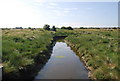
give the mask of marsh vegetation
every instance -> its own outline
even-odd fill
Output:
[[[68,45],[76,51],[76,53],[80,58],[80,60],[82,60],[86,67],[89,71],[89,77],[95,80],[108,79],[110,80],[115,79],[115,80],[119,79],[118,74],[118,73],[120,70],[118,62],[118,30],[116,29],[77,29],[67,30],[63,28],[61,29],[55,29],[55,31],[50,31],[42,29],[14,29],[6,30],[6,29],[2,31],[2,42],[3,60],[3,73],[5,76],[9,76],[12,78],[17,78],[28,68],[31,68],[37,61],[39,58],[39,64],[45,64],[49,58],[50,56],[49,51],[48,51],[50,47],[54,40],[53,38],[56,36],[67,36],[64,40]],[[11,76],[11,73],[15,75],[16,76]]]

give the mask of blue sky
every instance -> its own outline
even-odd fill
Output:
[[[0,27],[14,27],[18,26],[27,27],[43,27],[44,24],[54,25],[58,27],[64,26],[81,27],[81,26],[88,27],[110,27],[117,26],[118,24],[118,3],[116,2],[42,2],[42,0],[4,0],[1,2],[0,3],[0,11],[1,9],[0,18]]]

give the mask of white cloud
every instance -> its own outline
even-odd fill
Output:
[[[58,10],[52,10],[54,14],[54,15],[59,16],[67,16],[69,11],[65,10],[64,11]]]
[[[47,8],[52,9],[56,7],[51,6],[47,6]]]
[[[33,0],[38,3],[45,2],[47,0]]]
[[[71,14],[69,14],[75,10],[78,10],[78,8],[67,8],[56,6],[49,6],[46,8],[50,8],[53,14],[54,12],[54,15],[59,16],[69,16],[73,16],[73,13],[72,15]]]
[[[74,10],[78,10],[78,8],[64,8],[64,10],[69,10],[70,11]]]
[[[53,3],[49,3],[49,5],[56,6],[59,4]]]
[[[66,0],[34,0],[39,2],[43,1],[44,2],[119,2],[119,0],[68,0],[70,1]]]
[[[46,3],[48,4],[47,7],[47,8],[51,9],[56,8],[57,10],[58,4],[54,3]]]

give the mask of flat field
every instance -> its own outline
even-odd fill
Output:
[[[46,31],[42,29],[33,29],[35,30],[29,29],[11,29],[9,30],[2,30],[2,42],[3,60],[4,71],[5,73],[18,72],[18,76],[19,75],[19,71],[25,67],[34,63],[35,61],[36,56],[40,53],[46,50],[48,50],[47,48],[52,42],[54,36],[68,36],[63,40],[65,40],[67,44],[71,46],[76,52],[76,53],[85,64],[85,65],[89,70],[89,76],[93,79],[119,79],[118,75],[118,71],[120,71],[119,65],[118,62],[118,30],[116,29],[77,29],[71,30],[59,29],[58,28],[56,32],[50,31]],[[48,59],[42,54],[39,55],[42,63],[45,59]]]

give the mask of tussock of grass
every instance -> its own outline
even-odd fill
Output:
[[[68,37],[64,40],[67,40],[69,44],[71,44],[72,47],[76,49],[78,53],[80,53],[79,55],[84,61],[87,67],[91,69],[91,78],[94,79],[116,79],[120,78],[118,76],[118,70],[119,72],[118,67],[119,69],[118,64],[118,55],[117,51],[118,46],[117,42],[118,43],[117,37],[118,39],[117,30],[109,31],[110,30],[92,29],[93,30],[89,29],[85,29],[87,30],[81,29],[75,29],[77,30],[70,31],[62,31],[62,33],[65,32],[63,33],[67,33],[69,32]],[[75,34],[70,34],[73,33]]]
[[[50,46],[53,36],[50,31],[45,31],[41,29],[32,30],[28,29],[21,29],[23,30],[15,29],[13,29],[9,30],[3,30],[2,39],[2,43],[3,59],[4,73],[7,74],[12,72],[13,74],[13,72],[17,74],[17,72],[19,76],[19,71],[30,65],[34,64],[36,60],[37,55],[42,56],[38,58],[42,59],[44,60],[40,61],[42,64],[45,60],[46,62],[46,58],[43,58],[45,54],[42,54],[43,51],[47,51],[48,50],[48,46]]]
[[[42,29],[31,30],[29,29],[17,30],[13,29],[15,30],[3,30],[2,39],[3,48],[2,46],[3,56],[3,64],[5,69],[4,72],[7,73],[14,72],[19,72],[19,70],[24,68],[26,66],[33,64],[36,60],[40,58],[41,59],[40,62],[43,63],[47,58],[44,52],[46,52],[51,43],[52,39],[53,41],[53,36],[69,36],[64,39],[80,54],[78,54],[84,61],[86,65],[90,71],[91,77],[93,79],[119,79],[118,75],[118,71],[120,71],[120,68],[118,67],[120,64],[118,64],[118,35],[117,30],[113,30],[95,29],[78,29],[70,30],[58,29],[57,32],[46,31]],[[62,58],[64,57],[60,56],[58,57]],[[18,75],[19,75],[19,73],[15,73]]]

